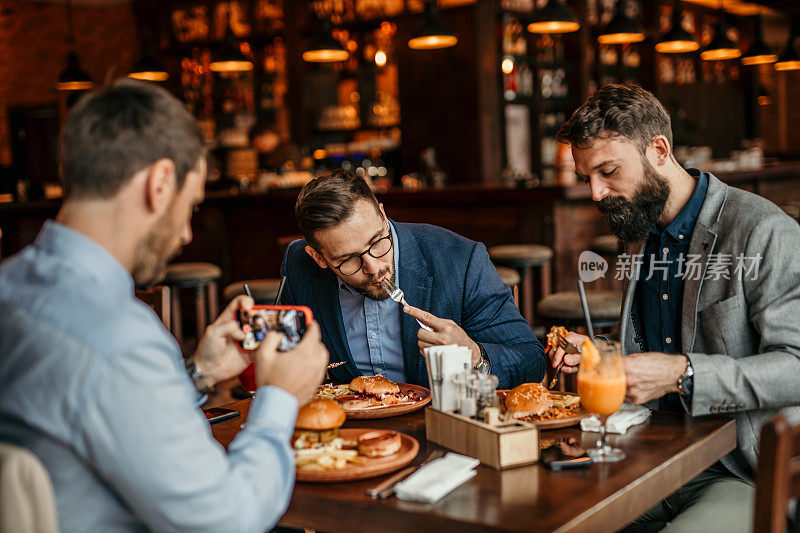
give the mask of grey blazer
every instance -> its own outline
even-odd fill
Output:
[[[697,256],[702,275],[693,276],[687,268],[682,307],[682,346],[695,371],[693,397],[683,405],[692,416],[720,414],[735,418],[737,426],[737,448],[721,460],[733,474],[747,480],[752,480],[757,457],[757,449],[761,426],[777,413],[782,413],[793,423],[800,423],[800,225],[775,205],[762,197],[727,185],[710,174],[707,194],[690,241],[688,257]],[[642,352],[643,347],[636,331],[633,302],[636,283],[629,282],[625,294],[620,325],[623,354]],[[740,254],[746,258],[741,269],[735,268]],[[638,268],[634,265],[631,280],[638,280]],[[726,256],[732,258],[726,280]],[[657,408],[657,401],[648,406]],[[757,264],[757,274],[751,268]]]

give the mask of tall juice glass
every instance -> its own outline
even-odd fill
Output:
[[[624,401],[626,390],[626,381],[620,345],[616,343],[597,341],[596,351],[592,354],[593,346],[584,347],[583,354],[577,377],[578,391],[583,407],[588,411],[598,416],[602,422],[600,435],[595,448],[586,451],[594,462],[614,462],[624,459],[625,455],[621,450],[613,448],[606,441],[606,424],[608,417],[619,409]]]

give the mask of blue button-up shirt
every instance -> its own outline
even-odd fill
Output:
[[[297,410],[296,399],[280,388],[260,387],[251,405],[246,426],[225,451],[212,437],[209,424],[197,405],[198,394],[185,370],[177,342],[169,335],[152,309],[135,298],[133,278],[117,260],[94,241],[62,225],[48,221],[33,245],[0,264],[0,439],[28,448],[41,458],[53,482],[59,523],[61,531],[266,531],[276,522],[286,509],[294,481],[294,457],[289,445]]]
[[[689,173],[697,177],[697,185],[688,202],[670,224],[664,230],[655,225],[651,230],[644,249],[637,291],[640,314],[642,321],[642,335],[647,351],[654,351],[677,354],[682,352],[681,334],[684,275],[691,271],[691,266],[687,267],[689,244],[696,222],[705,199],[708,187],[708,175],[691,168]],[[682,410],[677,394],[669,394],[661,399],[661,409]]]
[[[388,298],[382,301],[375,301],[355,291],[346,283],[340,280],[338,295],[348,344],[355,363],[360,372],[365,375],[381,374],[393,381],[402,383],[406,382],[406,378],[402,347],[401,318],[401,305]],[[399,267],[399,244],[394,225],[390,223],[393,245],[392,249],[397,286],[402,288]]]

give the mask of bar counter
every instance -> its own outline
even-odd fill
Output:
[[[578,254],[588,248],[593,237],[609,232],[591,199],[588,185],[572,185],[540,185],[529,189],[494,185],[451,186],[440,189],[403,190],[397,189],[377,194],[389,217],[396,221],[429,223],[441,226],[483,243],[488,247],[501,244],[529,243],[544,244],[554,249],[553,282],[554,291],[574,288]],[[255,194],[232,191],[209,192],[193,219],[194,240],[183,252],[178,261],[207,261],[221,266],[223,273],[221,286],[237,280],[278,276],[284,248],[288,240],[298,234],[293,212],[298,189],[285,189]],[[757,170],[721,173],[717,176],[731,185],[760,194],[779,205],[800,201],[800,162],[784,162]],[[54,217],[61,200],[44,200],[24,203],[0,203],[0,228],[3,234],[0,252],[4,258],[33,241],[45,219]]]

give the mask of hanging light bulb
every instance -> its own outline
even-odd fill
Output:
[[[783,71],[800,70],[800,55],[795,44],[796,39],[798,35],[798,19],[795,19],[792,24],[792,30],[786,46],[784,50],[780,55],[774,66],[775,71]]]
[[[381,67],[385,66],[387,62],[387,55],[385,51],[383,50],[378,50],[375,54],[374,59],[376,66]]]
[[[514,69],[514,62],[511,57],[507,57],[502,60],[501,65],[501,71],[505,74],[511,74]]]
[[[639,19],[630,17],[626,13],[630,0],[617,0],[613,16],[609,23],[598,37],[598,43],[603,44],[626,44],[640,42],[645,39],[644,32]]]
[[[572,10],[561,0],[548,0],[547,4],[539,10],[535,15],[532,22],[527,27],[528,31],[532,33],[544,33],[548,34],[557,33],[569,33],[577,31],[580,27],[580,23]]]
[[[157,61],[153,57],[149,50],[145,50],[140,57],[139,61],[135,64],[128,76],[128,77],[145,81],[160,82],[166,81],[169,77],[169,75],[165,68]]]
[[[243,54],[237,42],[230,23],[230,17],[229,15],[224,41],[222,48],[218,54],[213,54],[217,57],[209,64],[209,68],[213,71],[218,72],[245,72],[253,70],[254,66],[253,62]]]
[[[774,63],[779,59],[776,52],[764,42],[761,16],[759,16],[756,22],[756,27],[755,38],[747,52],[743,55],[741,60],[744,65],[756,65]]]
[[[701,59],[708,61],[717,61],[733,59],[740,57],[742,53],[738,47],[727,35],[728,26],[725,21],[725,14],[721,10],[719,22],[714,26],[714,37],[701,53]]]
[[[67,67],[59,73],[56,89],[64,91],[71,91],[86,90],[92,88],[94,84],[90,76],[81,68],[79,58],[74,48],[74,38],[73,15],[72,8],[70,0],[65,0],[65,4],[67,11],[67,38],[70,50],[67,55]]]
[[[408,46],[413,49],[424,50],[438,49],[451,47],[456,45],[458,40],[453,31],[440,18],[436,0],[429,0],[426,5],[425,20],[417,26],[413,32],[408,42]]]
[[[310,62],[331,62],[344,61],[350,58],[350,54],[338,40],[333,37],[332,32],[332,24],[329,18],[325,18],[321,22],[320,32],[315,37],[310,46],[302,55],[303,60]]]
[[[695,51],[699,49],[700,45],[691,34],[682,27],[683,12],[680,9],[680,1],[676,0],[671,18],[671,27],[659,40],[655,46],[655,50],[660,53],[686,53]]]

